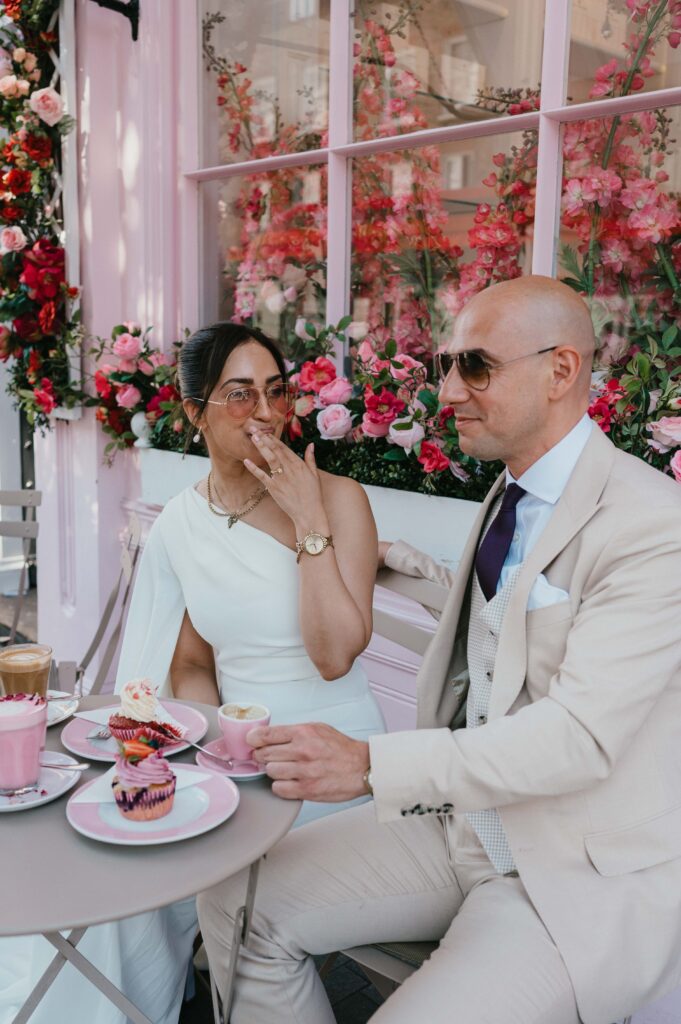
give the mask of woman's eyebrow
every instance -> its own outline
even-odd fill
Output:
[[[220,390],[222,390],[227,384],[234,383],[249,385],[254,385],[254,378],[229,378],[220,385]],[[283,380],[281,372],[267,378],[265,383],[269,384],[277,380]]]

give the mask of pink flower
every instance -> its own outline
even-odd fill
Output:
[[[317,413],[317,428],[322,438],[326,440],[337,440],[346,436],[352,428],[352,416],[347,407],[341,404],[333,404]]]
[[[465,483],[470,479],[470,475],[458,461],[451,460],[449,466],[449,468],[455,478]]]
[[[64,111],[63,101],[60,95],[52,87],[47,87],[36,91],[30,97],[29,104],[32,111],[37,114],[40,119],[49,126],[54,126],[62,119]]]
[[[391,442],[403,448],[409,453],[417,443],[423,440],[425,433],[423,426],[417,421],[411,421],[408,419],[403,418],[394,420],[390,425],[388,435]],[[398,424],[412,423],[409,428],[398,429]]]
[[[313,391],[318,393],[323,386],[333,381],[336,377],[336,370],[334,365],[329,359],[320,356],[314,362],[308,361],[302,365],[299,376],[300,385],[304,390]]]
[[[404,401],[393,394],[383,386],[378,394],[367,388],[365,392],[365,402],[366,412],[364,418],[376,424],[384,424],[388,425],[405,409],[406,405]],[[385,436],[383,434],[373,436]]]
[[[374,438],[384,437],[388,434],[390,425],[389,422],[378,422],[374,420],[366,413],[362,417],[361,430],[366,436]]]
[[[128,384],[120,388],[116,395],[116,401],[119,406],[127,410],[134,408],[141,400],[141,393],[134,385]]]
[[[350,397],[352,393],[352,384],[344,377],[337,377],[336,379],[321,387],[319,391],[319,400],[323,406],[329,406],[337,404],[344,404]]]
[[[651,432],[655,441],[669,449],[681,445],[681,416],[673,417],[667,416],[647,425],[647,429]]]
[[[127,360],[132,360],[137,358],[141,351],[141,340],[129,333],[123,333],[118,336],[113,344],[113,352],[122,359]]]
[[[141,334],[141,325],[134,321],[124,321],[123,325],[128,333],[133,334]]]
[[[401,368],[397,368],[391,362],[390,369],[390,375],[397,380],[403,381],[421,373],[425,381],[426,369],[423,363],[403,353],[397,353],[394,358],[394,362],[401,363]]]
[[[35,389],[33,393],[36,403],[40,408],[42,412],[48,415],[56,408],[57,402],[54,395],[53,384],[49,378],[43,377],[40,383],[40,387]]]
[[[4,252],[17,252],[22,250],[27,244],[27,239],[20,227],[17,226],[4,228],[0,234],[0,246]]]
[[[299,397],[296,399],[294,407],[294,413],[296,417],[304,417],[310,414],[315,407],[315,400],[313,395],[308,394]]]
[[[137,369],[145,375],[150,377],[154,375],[155,369],[153,364],[150,360],[144,359],[140,359],[137,363]]]
[[[423,441],[421,445],[418,461],[423,467],[425,473],[429,474],[441,471],[448,468],[450,464],[448,459],[437,445],[428,441]]]
[[[4,75],[0,80],[0,95],[7,100],[15,97],[19,94],[18,85],[18,80],[16,76],[12,74],[10,75]]]
[[[675,453],[675,454],[670,461],[670,467],[677,482],[681,483],[681,449]]]

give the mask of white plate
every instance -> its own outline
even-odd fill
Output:
[[[43,805],[56,799],[74,786],[80,779],[80,773],[72,770],[60,770],[59,765],[78,763],[75,759],[64,753],[42,750],[40,756],[43,763],[49,762],[52,767],[41,767],[38,783],[40,789],[18,796],[11,797],[5,796],[0,796],[0,813],[24,810]]]
[[[68,699],[55,700],[48,702],[47,725],[49,727],[64,721],[74,714],[78,707],[79,702],[77,698],[72,696]],[[58,697],[62,691],[54,690],[47,690],[47,697]]]
[[[201,769],[191,765],[182,765],[183,769],[201,774],[203,782],[176,792],[172,809],[169,814],[152,821],[132,821],[124,817],[113,802],[79,802],[72,798],[67,804],[66,815],[69,822],[78,832],[92,839],[117,845],[154,845],[176,842],[199,835],[221,824],[236,811],[239,801],[239,789],[231,780],[211,773],[207,779]]]

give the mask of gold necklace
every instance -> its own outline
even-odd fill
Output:
[[[210,511],[217,516],[227,518],[228,520],[228,528],[230,528],[244,516],[248,513],[255,509],[267,493],[267,488],[263,486],[255,491],[247,500],[247,506],[233,512],[227,511],[222,511],[213,505],[211,486],[212,470],[207,478],[207,498]],[[216,487],[216,494],[221,503],[225,505]]]

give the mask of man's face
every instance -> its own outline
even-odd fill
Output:
[[[551,340],[538,339],[530,324],[517,312],[495,309],[489,300],[467,308],[458,318],[453,338],[446,351],[454,355],[463,351],[474,351],[482,357],[490,368],[488,388],[480,391],[463,380],[455,363],[440,388],[440,402],[454,408],[461,451],[484,461],[500,459],[507,463],[522,461],[527,451],[535,447],[549,414],[547,394],[552,378],[551,354],[529,355],[551,344]]]

